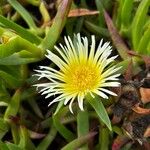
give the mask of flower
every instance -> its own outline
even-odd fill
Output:
[[[79,109],[84,110],[83,106],[83,102],[85,98],[88,93],[94,98],[94,94],[98,95],[106,99],[108,98],[108,94],[116,96],[116,94],[106,88],[109,87],[118,87],[120,84],[117,77],[121,74],[116,73],[121,67],[111,66],[108,64],[112,63],[117,56],[109,57],[112,51],[112,47],[109,45],[109,41],[103,44],[103,40],[101,40],[97,49],[95,47],[96,43],[95,40],[95,36],[91,36],[92,43],[89,49],[88,39],[86,37],[82,37],[78,33],[75,37],[75,42],[73,42],[69,36],[64,38],[66,44],[64,47],[61,43],[59,48],[55,45],[56,54],[48,50],[46,57],[52,61],[59,69],[56,70],[55,68],[46,66],[40,66],[40,70],[34,70],[38,73],[34,75],[40,77],[37,79],[46,78],[50,81],[47,83],[43,83],[34,85],[38,88],[42,88],[39,92],[46,95],[45,99],[55,95],[59,95],[53,99],[49,104],[50,105],[55,102],[64,101],[65,106],[69,101],[69,110],[73,113],[72,107],[72,103],[76,100],[78,101]]]

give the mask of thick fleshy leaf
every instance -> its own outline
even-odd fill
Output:
[[[29,136],[28,130],[23,126],[20,126],[20,135],[19,133],[20,137],[19,147],[20,147],[27,150],[35,150],[36,149]]]
[[[112,4],[112,1],[110,0],[95,0],[95,2],[96,6],[99,11],[99,19],[98,17],[99,21],[99,25],[102,27],[106,26],[105,25],[105,21],[103,11],[105,8],[106,10],[110,8]]]
[[[0,142],[0,149],[3,150],[9,150],[9,149],[6,144],[1,141]]]
[[[99,130],[100,131],[99,136],[99,148],[100,150],[109,149],[110,142],[109,137],[110,139],[110,134],[109,129],[104,126],[101,126]]]
[[[150,51],[148,46],[150,42],[149,43],[150,35],[150,27],[148,27],[146,31],[144,33],[138,45],[138,49],[137,47],[138,53],[142,54],[146,54],[145,55],[147,54],[150,55]]]
[[[21,36],[23,38],[33,43],[38,44],[41,42],[41,38],[37,36],[34,34],[33,34],[21,26],[9,20],[1,15],[0,16],[0,23],[6,27],[7,28],[9,28],[17,32],[17,34]]]
[[[6,122],[5,122],[3,118],[0,118],[0,141],[2,139],[7,132],[8,130],[8,126]],[[1,144],[0,143],[0,145],[1,145]]]
[[[129,57],[128,53],[127,53],[129,50],[127,46],[119,34],[119,33],[113,23],[110,17],[106,11],[104,11],[104,15],[106,23],[108,27],[109,32],[114,44],[116,47],[119,54],[122,58],[123,59],[125,60],[126,59]]]
[[[67,17],[71,6],[72,0],[62,0],[64,1],[60,1],[60,4],[57,11],[56,17],[54,19],[53,23],[48,32],[46,36],[43,40],[40,45],[41,48],[45,49],[50,48],[48,49],[53,49],[53,47],[59,36],[65,24],[66,20]]]
[[[25,149],[21,148],[18,146],[9,142],[6,143],[6,144],[9,150],[23,150]]]
[[[10,99],[10,95],[6,88],[6,87],[3,81],[0,81],[0,102],[3,102],[8,103],[8,102]],[[1,105],[0,104],[0,106],[1,106]]]
[[[63,146],[62,150],[75,150],[82,146],[83,144],[87,143],[87,140],[89,140],[94,136],[97,134],[94,132],[92,132],[88,134],[80,137],[81,138],[78,138],[69,143],[64,147]]]
[[[89,129],[89,124],[88,113],[85,109],[85,111],[79,111],[77,117],[77,122],[78,136],[79,137],[83,135],[86,135],[88,133]]]
[[[8,121],[9,120],[11,116],[15,116],[18,112],[20,104],[20,99],[21,91],[18,89],[13,96],[5,112],[4,116],[4,120]]]
[[[13,6],[22,17],[26,22],[30,28],[36,30],[34,29],[38,29],[37,28],[33,20],[33,19],[27,10],[16,0],[8,0],[8,2],[9,2],[11,6]]]
[[[50,129],[48,134],[46,136],[40,143],[37,147],[36,150],[46,150],[48,147],[52,142],[55,137],[57,132],[56,128],[52,125]]]
[[[41,49],[36,46],[28,41],[18,36],[15,36],[6,43],[0,45],[0,64],[3,65],[15,65],[26,64],[32,62],[34,62],[43,58],[44,57],[42,53],[43,53]]]
[[[95,95],[95,98],[94,98],[89,95],[86,97],[91,106],[93,107],[100,119],[109,129],[110,130],[112,130],[111,123],[109,117],[103,104],[99,97]]]
[[[125,26],[129,26],[130,25],[132,13],[133,5],[134,0],[125,0],[123,3],[121,15],[121,20],[123,25]]]
[[[143,27],[146,22],[147,18],[147,15],[150,4],[150,0],[142,0],[138,7],[138,8],[135,15],[134,19],[132,23],[132,41],[133,47],[136,51],[137,50],[139,42],[143,34]],[[143,51],[145,50],[144,48]]]
[[[1,79],[3,79],[9,86],[13,88],[17,87],[21,84],[21,80],[19,80],[10,74],[9,74],[6,72],[0,70],[0,75]]]
[[[84,136],[88,134],[89,132],[89,120],[88,113],[85,109],[84,111],[79,111],[77,117],[77,124],[78,138],[82,136]],[[81,150],[88,149],[88,147],[87,143],[81,147]]]
[[[25,71],[26,68],[22,67],[24,66],[17,66],[13,67],[15,66],[4,65],[0,65],[0,71],[1,83],[2,81],[1,85],[3,85],[3,89],[6,87],[10,86],[8,87],[11,88],[17,88],[17,87],[21,86],[26,77],[25,74],[26,74]],[[3,91],[2,95],[5,95],[3,94],[6,93],[6,89],[5,92]],[[0,94],[1,92],[1,87],[0,89]]]
[[[58,132],[69,142],[73,140],[74,138],[75,140],[75,135],[61,123],[59,118],[58,115],[54,115],[53,118],[54,125]]]
[[[44,118],[42,113],[38,105],[35,100],[36,99],[30,98],[28,101],[28,102],[32,109],[38,117],[43,119]]]
[[[88,21],[85,21],[85,25],[89,31],[90,31],[95,34],[97,34],[101,36],[109,37],[110,35],[108,31],[109,30],[103,27],[101,27],[92,23]]]

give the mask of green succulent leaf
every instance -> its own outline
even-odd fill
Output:
[[[9,150],[9,149],[6,144],[1,141],[0,142],[0,150]]]
[[[138,49],[139,42],[143,34],[143,26],[145,25],[147,17],[148,10],[150,5],[150,0],[142,0],[139,5],[134,18],[132,24],[132,41],[133,47],[135,50],[139,50]]]
[[[1,15],[0,16],[0,23],[7,28],[11,29],[17,32],[17,34],[21,36],[23,38],[29,41],[38,45],[39,43],[40,45],[41,39],[41,38],[37,36],[34,34],[33,34],[26,29],[12,21],[10,21],[10,20],[6,18]]]
[[[36,150],[47,150],[48,147],[52,142],[55,137],[57,132],[56,128],[55,128],[52,124],[48,134],[46,136],[40,143],[37,147]]]
[[[4,119],[2,118],[0,118],[0,139],[2,139],[4,135],[8,132],[8,125]],[[0,143],[0,145],[1,145],[1,144]]]
[[[58,8],[57,13],[54,19],[52,26],[50,27],[48,32],[46,36],[41,43],[40,46],[43,49],[48,49],[46,48],[53,49],[53,47],[59,36],[65,24],[67,17],[68,14],[72,3],[72,0],[63,0],[60,4]]]
[[[86,135],[80,137],[76,139],[69,143],[60,150],[75,150],[79,148],[84,144],[88,142],[86,141],[90,139],[97,133],[93,132],[91,133],[90,133]]]
[[[4,120],[8,121],[9,120],[11,116],[16,116],[16,115],[18,112],[20,105],[20,100],[21,90],[20,89],[16,90],[16,91],[11,100],[10,103],[9,103],[4,115]]]
[[[4,81],[1,80],[0,83],[0,103],[4,102],[5,103],[7,104],[8,103],[10,99],[10,95],[6,88]],[[1,103],[0,107],[2,105]]]
[[[100,119],[109,129],[111,132],[112,130],[111,123],[109,117],[103,104],[99,97],[95,95],[95,98],[91,97],[91,95],[89,95],[86,97],[91,106],[93,107]]]
[[[8,148],[8,150],[25,150],[16,145],[9,142],[6,143],[6,144]]]
[[[130,27],[131,18],[132,14],[133,4],[134,0],[124,0],[122,8],[121,16],[121,20],[123,25],[128,27],[129,25]]]
[[[143,36],[142,37],[138,46],[138,49],[137,49],[140,54],[146,54],[150,55],[150,49],[148,49],[148,47],[150,36],[150,27],[148,27],[146,31],[145,31]]]
[[[20,137],[20,141],[19,146],[20,147],[25,150],[35,150],[35,147],[31,140],[29,136],[28,130],[23,126],[20,126],[20,135],[19,133]]]
[[[54,125],[58,132],[69,142],[73,140],[74,138],[75,140],[75,135],[61,123],[59,118],[58,115],[59,114],[55,115],[54,114],[53,119]]]
[[[34,62],[40,60],[44,57],[43,51],[35,45],[24,39],[19,36],[15,36],[15,37],[10,38],[10,40],[6,43],[0,45],[0,64],[3,65],[15,65],[26,64],[32,62]]]
[[[17,0],[8,0],[8,1],[11,5],[12,6],[14,7],[23,18],[26,22],[30,28],[36,30],[37,28],[31,16],[27,10],[23,7],[22,6]]]

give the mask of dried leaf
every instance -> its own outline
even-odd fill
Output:
[[[70,10],[70,11],[68,15],[68,17],[76,17],[90,15],[94,15],[99,14],[99,11],[94,11],[82,8],[78,9],[76,9]]]
[[[150,125],[146,130],[144,134],[144,137],[150,137]]]
[[[116,124],[120,122],[121,121],[121,117],[120,117],[114,115],[111,121],[113,123],[111,124]]]
[[[150,88],[141,88],[143,87],[140,88],[141,100],[144,104],[150,102]]]
[[[149,114],[150,114],[150,109],[142,108],[138,105],[140,104],[136,104],[132,109],[134,111],[139,114],[144,114],[142,115],[146,114],[144,115]]]

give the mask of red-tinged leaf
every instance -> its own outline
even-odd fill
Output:
[[[106,11],[104,11],[104,15],[107,26],[110,33],[110,35],[114,44],[117,49],[118,52],[122,59],[124,59],[124,60],[128,58],[129,57],[128,53],[129,49],[119,34],[117,30],[112,21],[112,20]]]
[[[141,55],[136,53],[135,51],[128,51],[128,53],[130,56],[134,56],[141,57]]]
[[[129,140],[129,138],[125,136],[118,136],[114,141],[112,145],[112,150],[120,150],[122,146],[128,142]]]
[[[131,80],[132,80],[133,70],[133,65],[132,58],[129,63],[126,71],[125,72],[124,77],[126,81]]]
[[[148,56],[144,56],[146,55],[142,56],[143,59],[145,63],[147,69],[148,68],[150,67],[150,57]]]
[[[99,11],[94,11],[82,8],[78,9],[76,9],[70,10],[70,11],[68,15],[68,17],[76,17],[90,15],[94,15],[99,14]]]

